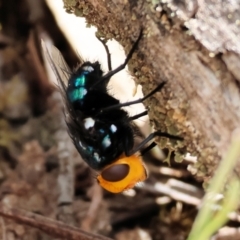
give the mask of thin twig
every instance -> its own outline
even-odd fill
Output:
[[[35,214],[27,211],[21,210],[14,208],[10,208],[1,203],[0,204],[0,215],[4,217],[9,218],[19,223],[21,223],[38,229],[43,231],[51,236],[56,237],[58,237],[70,240],[111,240],[111,239],[103,236],[86,232],[80,229],[75,227],[69,226],[61,222],[50,219],[46,217]]]
[[[142,184],[139,188],[143,189],[146,191],[157,194],[163,194],[168,196],[177,201],[179,201],[192,205],[199,206],[202,197],[200,197],[198,192],[192,192],[191,195],[189,193],[185,193],[185,191],[173,189],[173,187],[160,182],[155,183],[157,184],[152,185],[145,183]]]
[[[5,222],[3,218],[4,217],[0,217],[0,222],[2,230],[2,240],[6,240],[7,239],[6,236],[6,229]]]
[[[103,191],[102,189],[97,182],[95,182],[92,189],[92,194],[91,198],[92,198],[90,206],[88,212],[86,216],[82,222],[81,224],[81,228],[87,231],[90,231],[92,223],[96,219],[97,213],[103,198]]]

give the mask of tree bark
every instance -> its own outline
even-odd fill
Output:
[[[144,31],[144,36],[139,45],[137,52],[133,57],[129,65],[130,72],[134,74],[138,83],[142,84],[144,93],[148,92],[162,81],[167,81],[166,86],[162,92],[157,94],[145,103],[149,110],[150,117],[156,129],[166,130],[170,133],[182,136],[185,140],[172,146],[169,142],[159,141],[161,147],[167,146],[171,151],[175,151],[175,157],[179,162],[187,152],[199,158],[191,169],[197,176],[207,180],[212,176],[216,167],[228,148],[234,130],[239,127],[240,119],[240,98],[239,94],[240,68],[240,2],[235,0],[230,1],[214,0],[176,1],[172,0],[160,1],[131,0],[127,1],[114,0],[92,0],[84,1],[64,0],[66,10],[86,18],[87,23],[96,26],[100,35],[108,39],[114,38],[122,44],[127,54],[133,42],[137,37],[142,27]],[[239,166],[235,170],[240,173]]]

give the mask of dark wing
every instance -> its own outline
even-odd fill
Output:
[[[44,54],[50,65],[57,79],[58,83],[58,85],[64,98],[66,97],[66,91],[68,83],[69,78],[71,77],[72,73],[69,67],[65,61],[62,55],[58,49],[54,46],[53,45],[48,48],[47,48],[46,44],[42,39],[42,47]],[[49,50],[50,48],[50,52]]]

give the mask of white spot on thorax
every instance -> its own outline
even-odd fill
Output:
[[[99,154],[95,152],[93,153],[94,159],[98,162],[100,162]]]
[[[82,121],[84,121],[84,125],[85,129],[88,129],[94,126],[95,122],[92,118],[87,118]]]
[[[117,131],[117,128],[113,123],[110,127],[111,132],[114,133]]]
[[[82,95],[82,97],[86,95],[87,94],[87,90],[84,88],[80,88],[82,89],[82,93],[81,91]]]
[[[103,147],[106,148],[110,146],[111,145],[111,141],[109,135],[106,135],[103,140],[102,143]]]
[[[95,70],[94,69],[92,66],[85,66],[84,65],[83,70],[90,72],[89,73]]]

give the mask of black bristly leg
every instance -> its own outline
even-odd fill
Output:
[[[97,38],[103,45],[107,54],[108,69],[108,71],[112,71],[111,56],[109,49],[105,41],[101,39],[101,38],[96,36]]]
[[[106,80],[110,78],[115,74],[120,71],[124,69],[128,63],[137,47],[142,36],[143,30],[141,29],[140,33],[137,39],[133,45],[125,60],[123,64],[122,64],[118,67],[115,69],[108,72],[108,73],[101,77],[101,79],[99,81],[92,85],[90,89],[92,89],[97,85]]]
[[[143,112],[130,117],[129,118],[130,121],[132,121],[139,118],[143,116],[146,116],[148,112],[149,111],[143,111]]]
[[[136,153],[137,152],[150,141],[156,137],[158,136],[161,137],[165,137],[170,139],[179,140],[183,140],[183,138],[181,137],[172,135],[165,132],[157,131],[153,133],[152,133],[137,146],[133,149],[129,151],[130,152],[125,151],[125,155],[128,156],[130,156]]]
[[[156,142],[152,142],[151,144],[142,150],[140,151],[142,156],[145,154],[157,145]]]
[[[140,40],[142,36],[142,31],[143,33],[142,28],[140,32],[140,33],[137,39],[133,45],[125,60],[123,64],[120,65],[120,66],[104,75],[102,78],[102,80],[103,80],[107,79],[111,77],[118,72],[124,69],[128,63],[137,47]]]
[[[167,82],[163,82],[159,85],[152,91],[144,97],[137,100],[131,101],[124,103],[122,103],[110,106],[106,108],[101,109],[99,113],[97,114],[100,114],[107,111],[114,109],[123,107],[132,105],[136,104],[141,103],[148,98],[154,94],[158,91],[160,91],[166,83]]]

